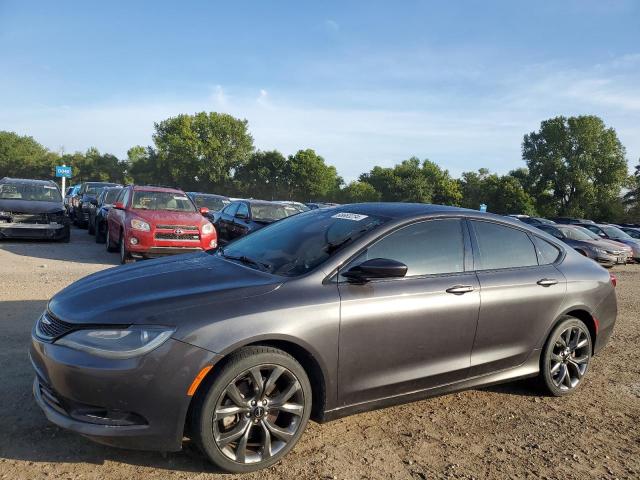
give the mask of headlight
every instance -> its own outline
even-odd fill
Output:
[[[136,230],[145,231],[150,231],[150,226],[148,223],[138,219],[132,219],[131,222],[131,227]]]
[[[202,234],[209,234],[213,233],[214,229],[214,228],[213,224],[209,223],[206,224],[202,226]]]
[[[135,325],[125,329],[105,329],[79,330],[66,335],[54,343],[97,356],[113,359],[126,359],[146,354],[166,341],[173,334],[173,329],[156,326],[139,326]]]

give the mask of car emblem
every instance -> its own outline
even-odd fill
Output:
[[[174,232],[177,235],[181,235],[185,232],[182,229],[178,228],[179,229],[175,229]]]

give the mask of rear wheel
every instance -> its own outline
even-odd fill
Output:
[[[106,243],[105,241],[107,253],[108,252],[114,252],[117,250],[117,246],[112,242],[110,232],[108,227],[107,225],[106,239]]]
[[[587,327],[581,320],[566,315],[551,333],[543,351],[541,362],[541,375],[544,386],[549,393],[555,396],[562,396],[571,393],[578,388],[587,373],[592,354],[592,341],[590,333]]]
[[[70,241],[70,226],[66,226],[64,232],[63,236],[60,238],[60,242],[65,243],[69,243]]]
[[[295,359],[283,351],[274,348],[257,346],[244,348],[232,355],[219,372],[208,388],[196,397],[193,410],[191,429],[193,437],[210,461],[226,471],[236,473],[249,472],[265,468],[277,462],[292,449],[302,435],[310,416],[312,396],[311,387],[305,371]]]
[[[88,234],[90,235],[94,235],[96,231],[94,222],[91,221],[91,218],[88,223]]]
[[[104,243],[105,241],[105,237],[106,235],[104,230],[105,230],[106,225],[98,220],[97,218],[96,221],[94,228],[95,232],[95,239],[96,243]]]

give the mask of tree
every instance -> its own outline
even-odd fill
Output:
[[[624,219],[633,223],[640,222],[640,158],[634,170],[634,174],[629,177],[628,182],[628,191],[623,198],[623,203],[626,208],[626,211],[624,215]]]
[[[533,199],[524,189],[518,178],[511,175],[500,176],[496,174],[492,174],[486,169],[482,168],[475,172],[464,172],[459,182],[463,197],[462,206],[473,209],[479,209],[480,204],[485,203],[488,207],[488,211],[501,214],[519,213],[533,215],[535,211]]]
[[[55,172],[55,167],[59,161],[59,156],[55,153],[51,152],[31,137],[29,136],[21,136],[13,132],[4,131],[0,131],[0,178],[7,176],[21,178],[50,179],[54,178]]]
[[[597,116],[559,117],[542,121],[539,131],[525,135],[522,147],[523,157],[527,164],[531,186],[531,193],[542,210],[548,215],[588,216],[597,219],[604,218],[611,213],[612,207],[618,200],[620,190],[626,179],[627,173],[627,164],[625,158],[625,151],[613,128],[607,128],[602,120]]]
[[[61,161],[73,168],[73,182],[78,183],[88,181],[100,181],[124,183],[127,167],[127,163],[120,160],[112,154],[101,154],[95,147],[91,147],[84,153],[76,152],[72,154],[66,154],[62,156]]]
[[[288,181],[289,199],[301,201],[320,200],[325,200],[331,198],[339,188],[342,179],[337,174],[336,168],[326,164],[324,159],[311,149],[300,150],[294,155],[288,156]]]
[[[381,197],[380,193],[369,183],[358,181],[353,181],[344,187],[339,193],[338,200],[343,203],[350,203],[373,202],[379,201]]]
[[[210,191],[225,191],[231,184],[234,171],[246,163],[253,151],[253,139],[247,129],[247,121],[235,118],[231,115],[213,112],[201,112],[194,115],[181,114],[155,124],[155,131],[153,138],[155,145],[157,167],[165,170],[170,182],[187,190]]]
[[[257,151],[251,157],[248,162],[238,168],[233,179],[237,182],[239,191],[244,195],[255,198],[261,198],[271,200],[281,199],[289,197],[289,166],[287,158],[277,150],[271,151]]]

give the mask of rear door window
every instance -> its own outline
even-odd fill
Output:
[[[494,223],[479,221],[471,221],[475,231],[479,257],[475,263],[477,270],[485,270],[509,268],[524,267],[538,265],[538,261],[535,248],[527,233],[517,229]]]
[[[537,236],[533,236],[535,246],[536,250],[538,256],[539,264],[551,264],[557,261],[561,254],[561,251],[557,247],[546,241]]]

